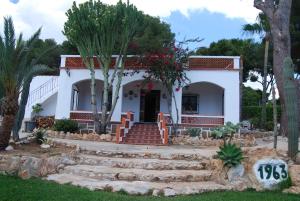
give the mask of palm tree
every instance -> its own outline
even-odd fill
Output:
[[[261,122],[261,127],[265,129],[266,123],[266,113],[267,93],[267,88],[268,88],[267,84],[268,64],[270,40],[271,37],[270,26],[267,19],[266,15],[264,13],[260,13],[257,17],[257,22],[253,24],[246,24],[242,27],[244,32],[252,35],[257,34],[259,34],[264,41],[265,43],[264,60],[263,73],[262,71],[263,79],[262,84],[263,88],[262,95],[262,101]]]
[[[1,104],[0,102],[2,116],[3,116],[2,126],[0,128],[0,150],[5,149],[8,145],[11,134],[12,129],[14,125],[15,118],[19,108],[19,94],[22,92],[24,81],[28,80],[31,76],[36,74],[41,69],[47,69],[47,66],[43,65],[37,65],[35,60],[30,60],[29,56],[32,50],[33,46],[38,39],[41,31],[39,28],[31,37],[27,42],[23,40],[22,34],[19,35],[17,39],[16,39],[13,22],[11,17],[6,17],[8,18],[4,18],[4,38],[0,37],[0,84],[3,90],[2,95]]]

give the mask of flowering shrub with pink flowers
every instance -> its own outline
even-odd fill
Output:
[[[148,90],[152,90],[153,86],[152,80],[160,81],[167,92],[167,98],[169,103],[171,103],[172,98],[175,103],[176,109],[178,108],[174,94],[175,93],[181,90],[182,87],[189,84],[189,80],[185,73],[188,69],[188,65],[187,65],[189,53],[190,53],[188,48],[184,48],[185,45],[190,42],[199,42],[199,39],[183,41],[177,44],[173,42],[167,45],[162,49],[156,52],[151,52],[144,54],[141,58],[143,64],[148,67],[146,73],[144,77],[147,84]],[[172,130],[176,133],[179,117],[177,109],[177,119],[174,119],[171,115],[171,122],[173,126]],[[171,113],[171,104],[168,103],[169,107],[169,113]]]

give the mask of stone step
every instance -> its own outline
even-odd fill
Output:
[[[155,137],[151,136],[144,137],[142,136],[127,136],[124,138],[128,140],[129,139],[133,139],[133,140],[137,139],[138,141],[138,139],[151,140],[161,140],[161,137],[159,136],[156,137],[155,135]]]
[[[115,168],[104,166],[82,165],[76,165],[72,166],[67,166],[61,173],[71,174],[81,176],[102,180],[108,180],[115,181],[119,180],[128,181],[141,181],[162,182],[192,182],[209,181],[212,175],[211,171],[205,170],[150,170],[131,168],[132,169],[122,168]]]
[[[133,128],[133,127],[129,130],[137,132],[151,132],[155,133],[160,131],[156,128],[155,130],[154,128],[152,129],[153,128],[147,129],[141,129]]]
[[[126,142],[127,140],[130,141],[146,141],[155,143],[159,142],[157,143],[162,143],[162,139],[158,138],[160,139],[155,138],[157,139],[151,139],[145,138],[147,139],[139,137],[138,138],[132,137],[130,138],[125,138]]]
[[[211,181],[203,182],[178,182],[162,183],[156,182],[134,181],[119,181],[101,180],[89,178],[83,176],[79,176],[71,174],[52,174],[54,175],[49,175],[46,179],[50,181],[54,181],[61,184],[70,184],[81,187],[87,188],[91,190],[103,190],[115,192],[120,191],[124,191],[130,194],[151,195],[163,195],[168,196],[181,195],[202,193],[206,192],[215,191],[223,191],[230,190],[234,189],[229,185],[225,186]]]
[[[143,133],[132,131],[128,131],[130,132],[126,135],[140,136],[150,136],[155,137],[156,136],[160,136],[159,132],[155,133]]]
[[[162,142],[160,141],[152,141],[148,140],[150,141],[144,140],[125,140],[125,142],[124,140],[125,144],[139,145],[143,145],[156,146],[163,146]]]
[[[99,156],[105,157],[116,158],[128,158],[149,159],[160,159],[175,160],[196,161],[206,161],[211,159],[211,156],[207,156],[197,150],[196,150],[192,153],[184,153],[175,152],[171,153],[167,151],[163,152],[156,152],[151,150],[152,146],[148,146],[149,151],[146,150],[142,151],[135,151],[133,146],[132,149],[134,149],[129,151],[121,150],[115,150],[111,151],[100,149],[102,150],[93,150],[81,149],[81,153],[83,154]],[[157,147],[152,147],[155,148]]]
[[[111,167],[116,168],[133,168],[149,170],[204,170],[209,169],[210,164],[210,160],[204,159],[201,161],[193,161],[177,160],[155,159],[151,159],[129,158],[122,158],[104,157],[92,155],[79,154],[77,158],[78,164],[87,165],[95,165]]]

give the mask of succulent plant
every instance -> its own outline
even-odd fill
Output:
[[[298,147],[299,137],[299,113],[297,95],[297,91],[294,78],[294,73],[293,62],[291,58],[287,57],[284,61],[283,74],[284,89],[285,103],[285,108],[287,117],[287,121],[288,139],[289,139],[288,144],[288,154],[291,158],[295,157],[298,151],[299,145]]]
[[[192,137],[196,137],[200,135],[201,131],[201,129],[199,128],[188,128],[187,130],[187,134]]]
[[[220,151],[217,152],[218,158],[222,160],[224,162],[224,166],[229,167],[233,167],[239,165],[243,159],[243,153],[241,149],[241,148],[234,144],[228,143],[227,143],[220,147]]]

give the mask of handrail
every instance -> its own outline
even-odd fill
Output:
[[[53,77],[49,80],[44,83],[37,88],[30,92],[28,99],[28,101],[27,106],[29,107],[31,106],[39,100],[40,100],[48,94],[52,92],[56,89],[58,88],[58,77],[56,76],[54,77]]]
[[[167,121],[165,117],[164,116],[163,112],[160,112],[158,115],[157,122],[161,137],[162,141],[163,144],[166,145],[168,144],[168,139],[169,131],[167,125]]]
[[[116,143],[119,144],[121,142],[123,142],[123,139],[126,138],[127,133],[128,133],[130,128],[132,127],[134,119],[134,114],[131,112],[127,112],[126,115],[126,117],[122,117],[121,120],[121,124],[118,125],[116,129]]]

